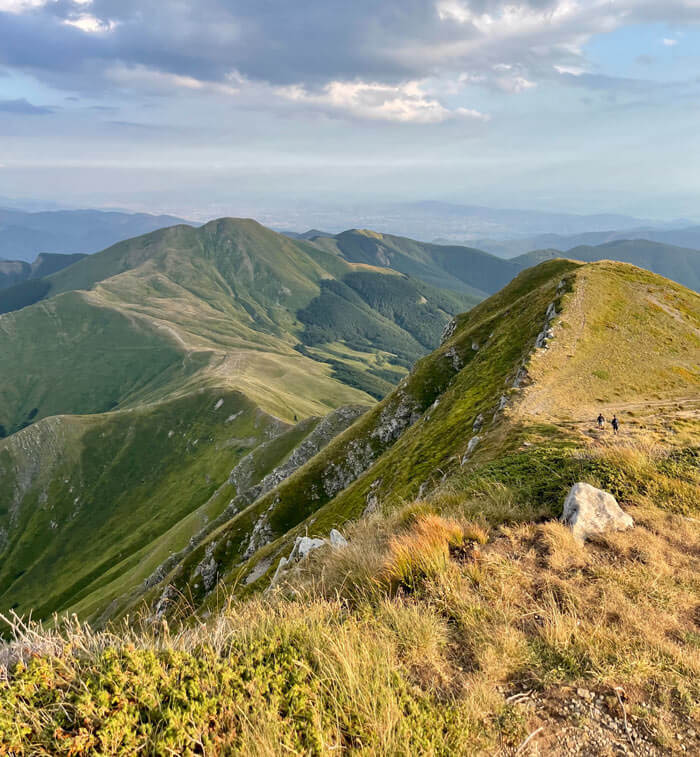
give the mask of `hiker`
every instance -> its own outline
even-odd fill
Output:
[[[611,423],[613,430],[614,434],[618,433],[619,426],[619,422],[615,414],[613,417]]]
[[[597,419],[598,428],[603,430],[605,420],[603,415],[600,413]]]

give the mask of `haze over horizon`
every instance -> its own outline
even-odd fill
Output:
[[[307,2],[304,10],[286,3],[210,0],[171,3],[103,0],[0,0],[0,194],[20,201],[67,207],[116,207],[135,211],[168,212],[197,221],[224,215],[251,215],[277,227],[298,218],[297,229],[311,224],[325,212],[342,213],[344,208],[431,200],[461,204],[575,213],[621,213],[652,219],[697,218],[700,153],[700,3],[696,0],[590,0],[532,0],[516,3],[499,0],[423,0],[344,4]]]

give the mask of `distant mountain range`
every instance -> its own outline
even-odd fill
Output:
[[[469,244],[504,258],[511,258],[533,250],[544,249],[555,249],[565,251],[582,246],[594,246],[622,240],[644,240],[693,249],[700,249],[700,226],[690,226],[685,228],[671,229],[662,229],[647,227],[632,229],[592,232],[568,235],[550,233],[514,239],[500,240],[483,238],[470,241]],[[437,239],[436,243],[449,244],[447,240]]]
[[[347,204],[340,207],[316,207],[307,205],[298,213],[277,214],[269,212],[263,214],[268,224],[283,229],[296,229],[302,223],[314,228],[336,233],[350,225],[413,238],[424,241],[440,241],[452,244],[461,244],[486,249],[481,240],[529,238],[543,234],[570,235],[594,232],[627,231],[644,228],[663,230],[690,227],[694,222],[687,219],[676,219],[668,222],[611,213],[583,215],[568,213],[491,207],[432,201],[406,203],[378,203],[357,205]]]
[[[34,212],[0,208],[0,260],[31,261],[42,253],[93,253],[119,241],[161,228],[184,222],[179,218],[167,215],[136,214],[90,210],[69,210]]]
[[[666,277],[696,291],[700,291],[700,251],[646,240],[618,240],[595,246],[578,246],[566,251],[548,249],[532,251],[512,259],[513,264],[526,268],[546,260],[564,257],[587,262],[611,260],[630,263]]]

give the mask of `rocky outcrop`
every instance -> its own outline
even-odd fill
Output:
[[[446,325],[443,330],[441,337],[440,343],[442,344],[453,336],[456,330],[457,326],[457,318],[452,318]]]
[[[478,444],[481,440],[481,436],[475,436],[470,439],[467,448],[461,460],[461,465],[465,464],[471,455]]]
[[[464,363],[461,357],[457,351],[455,347],[451,347],[445,354],[445,356],[451,363],[452,367],[455,372],[459,372],[464,366]]]
[[[575,537],[581,541],[613,531],[623,531],[633,527],[634,523],[633,519],[621,509],[613,495],[583,482],[579,482],[573,485],[565,500],[561,521],[570,527]]]
[[[205,591],[208,592],[215,587],[218,577],[219,567],[213,555],[216,547],[216,542],[212,542],[207,547],[204,559],[195,567],[194,576],[200,576]]]
[[[554,332],[550,325],[552,321],[557,315],[556,307],[553,301],[548,307],[545,316],[545,321],[543,329],[538,335],[536,339],[535,346],[536,349],[547,348],[547,342],[554,337]]]
[[[231,472],[229,482],[235,485],[238,493],[237,498],[241,498],[239,505],[250,504],[273,489],[324,448],[329,442],[353,423],[367,408],[361,405],[343,406],[319,421],[315,427],[301,443],[296,447],[288,458],[267,475],[258,484],[253,484],[256,462],[261,453],[264,454],[267,445],[263,445],[245,457]]]
[[[289,557],[281,557],[280,561],[269,585],[266,591],[271,590],[279,581],[282,574],[288,572],[293,565],[302,561],[307,558],[310,553],[328,545],[335,549],[341,549],[348,546],[348,542],[342,534],[336,529],[332,529],[328,540],[320,538],[313,538],[306,536],[296,537],[292,550]]]
[[[256,484],[255,480],[257,461],[276,441],[276,437],[260,445],[245,456],[231,472],[227,484],[233,484],[238,492],[221,514],[193,535],[184,549],[172,555],[144,580],[142,589],[147,590],[158,584],[213,531],[275,487],[320,451],[336,436],[352,424],[367,409],[363,404],[340,407],[321,420],[314,418],[304,419],[299,425],[307,424],[313,429],[292,452],[287,459]],[[244,556],[249,557],[259,548],[265,545],[272,538],[266,511],[255,523]],[[218,498],[223,486],[213,494],[211,499]]]

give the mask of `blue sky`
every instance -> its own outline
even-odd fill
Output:
[[[279,210],[293,206],[425,200],[579,212],[621,212],[656,218],[700,217],[700,0],[370,0],[338,3],[333,0],[178,0],[0,0],[0,195],[73,205],[118,207],[173,212],[192,218]]]

